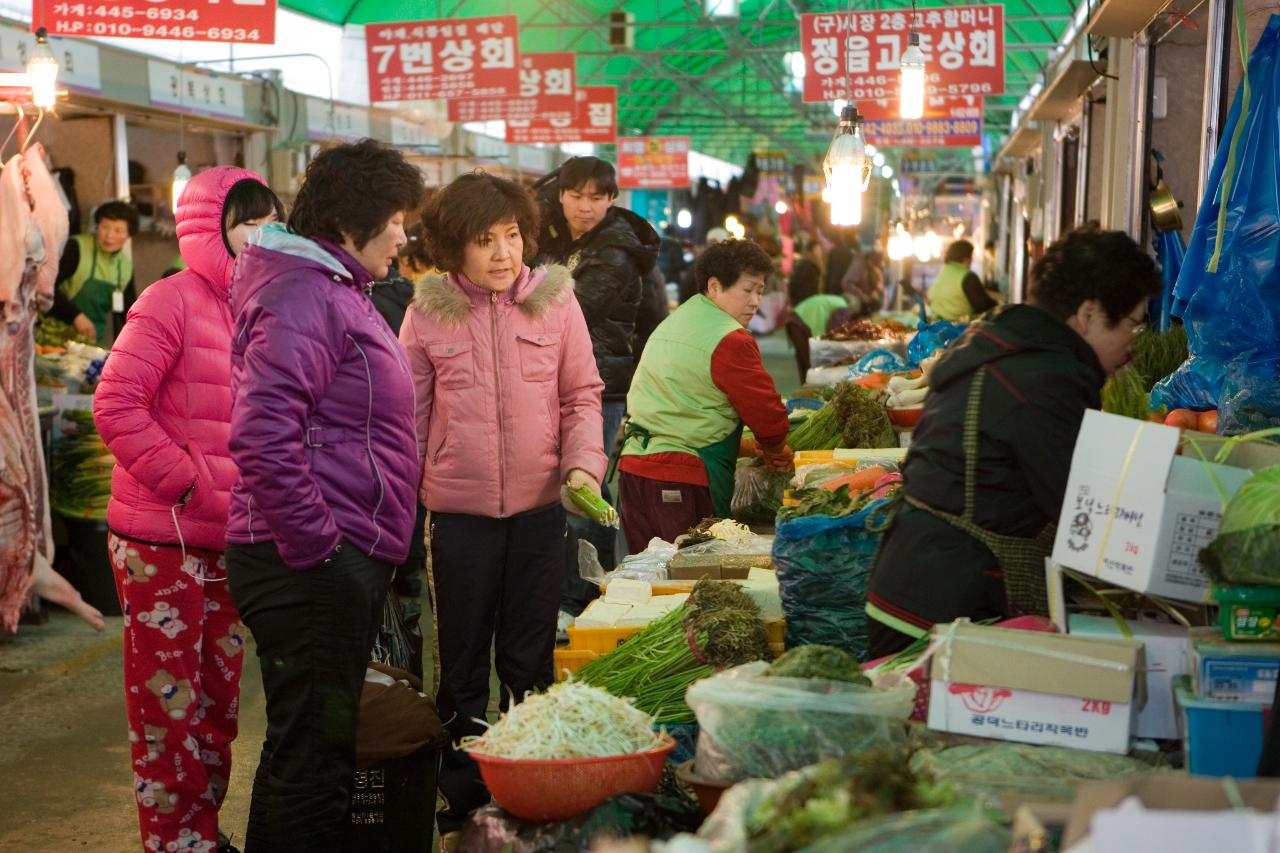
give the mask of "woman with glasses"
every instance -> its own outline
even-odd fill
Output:
[[[929,394],[905,464],[901,503],[885,536],[869,585],[867,606],[872,657],[893,653],[928,633],[932,625],[960,618],[1000,618],[1045,612],[1044,561],[1052,549],[1054,529],[1063,502],[1075,441],[1086,409],[1101,407],[1101,388],[1107,377],[1130,360],[1134,336],[1144,323],[1147,301],[1162,290],[1162,277],[1152,258],[1123,232],[1086,228],[1068,234],[1049,248],[1033,269],[1029,304],[1006,307],[977,323],[938,360],[931,373]]]

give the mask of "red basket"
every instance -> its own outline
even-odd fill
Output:
[[[642,752],[616,756],[573,759],[523,760],[504,759],[469,750],[468,754],[479,766],[483,780],[493,797],[507,812],[521,819],[533,821],[553,821],[564,820],[586,812],[615,795],[629,792],[652,793],[660,782],[668,755],[674,750],[676,743],[670,736],[663,735],[661,746]]]

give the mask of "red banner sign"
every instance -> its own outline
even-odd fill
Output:
[[[520,71],[517,18],[513,15],[365,25],[370,99],[375,102],[435,99],[439,98],[516,97],[520,92]]]
[[[577,117],[570,120],[562,120],[538,118],[526,121],[508,120],[506,124],[506,141],[511,144],[589,142],[611,144],[615,141],[617,120],[617,89],[613,86],[580,86],[575,90],[578,107]]]
[[[691,141],[689,137],[632,137],[617,139],[617,166],[619,187],[637,189],[682,188],[690,186],[688,163]]]
[[[982,118],[983,98],[979,96],[927,96],[925,104],[924,119],[942,118]],[[855,103],[864,120],[882,121],[899,119],[899,105],[896,100],[885,99],[869,99]]]
[[[178,40],[272,44],[275,40],[276,0],[133,0],[100,0],[96,2],[68,2],[64,0],[34,0],[32,29],[44,26],[50,35],[90,37],[121,37]]]
[[[805,14],[801,16],[801,38],[805,61],[804,102],[830,102],[841,98],[859,103],[871,99],[897,100],[901,55],[906,48],[913,17],[908,10]],[[937,96],[988,95],[1004,93],[1004,9],[999,4],[920,9],[915,14],[915,29],[920,35],[920,49],[925,54],[928,94]]]
[[[983,120],[978,118],[930,118],[918,120],[891,119],[866,121],[863,126],[864,136],[869,143],[882,148],[914,148],[973,147],[982,145]]]
[[[575,55],[571,52],[531,53],[522,55],[520,61],[520,97],[508,99],[455,99],[448,101],[448,120],[452,122],[492,121],[513,119],[527,120],[539,117],[554,119],[571,120],[577,116],[577,104],[575,96]]]

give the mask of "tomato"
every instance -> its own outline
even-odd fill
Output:
[[[1196,430],[1198,423],[1198,418],[1197,413],[1189,409],[1181,408],[1170,411],[1164,421],[1166,425],[1177,427],[1181,429]]]
[[[1197,422],[1197,429],[1202,432],[1215,434],[1218,432],[1219,416],[1217,409],[1213,409],[1198,413]]]

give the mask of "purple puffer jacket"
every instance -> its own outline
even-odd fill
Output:
[[[416,448],[413,385],[403,349],[364,292],[373,280],[343,249],[292,234],[279,224],[263,227],[238,259],[230,291],[236,327],[232,347],[232,416],[229,448],[241,474],[232,491],[227,540],[232,545],[274,541],[285,564],[298,569],[313,567],[329,557],[342,537],[373,558],[399,565],[407,557],[416,509],[415,493],[420,469]]]

